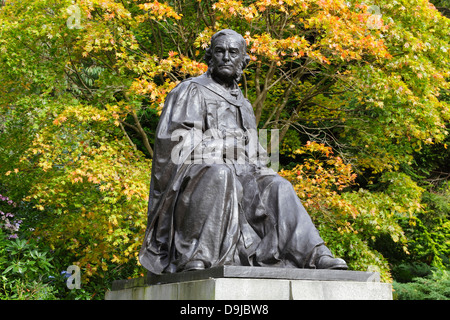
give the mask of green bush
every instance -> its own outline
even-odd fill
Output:
[[[422,212],[415,217],[412,226],[408,221],[404,220],[400,222],[408,240],[408,247],[411,254],[408,260],[422,262],[439,269],[446,270],[450,268],[450,223],[449,219],[450,215],[450,188],[447,182],[441,186],[424,192],[421,200],[423,208]]]
[[[0,299],[18,299],[22,300],[29,299],[55,299],[56,290],[50,285],[45,282],[49,279],[49,275],[53,267],[50,263],[52,259],[47,252],[39,250],[37,244],[23,239],[8,239],[3,231],[0,228],[0,276],[1,280],[0,295]]]
[[[399,300],[450,300],[450,274],[446,271],[440,270],[432,273],[430,276],[421,278],[415,278],[412,282],[404,283],[394,282],[393,285],[395,292],[394,297]]]
[[[392,271],[393,276],[396,282],[405,283],[413,281],[413,279],[418,278],[430,276],[432,273],[432,268],[428,264],[421,262],[413,262],[409,263],[405,262],[398,265],[393,266]]]

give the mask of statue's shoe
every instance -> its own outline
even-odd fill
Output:
[[[338,258],[334,258],[330,256],[321,256],[318,260],[316,264],[316,268],[319,269],[330,269],[345,270],[349,269],[346,263],[343,259]]]
[[[201,270],[205,269],[205,266],[203,262],[198,260],[195,260],[188,262],[185,266],[184,270],[187,271]]]

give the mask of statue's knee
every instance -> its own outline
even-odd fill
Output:
[[[289,181],[278,175],[274,176],[273,175],[273,180],[272,180],[270,185],[272,189],[275,189],[283,192],[284,191],[290,191],[288,190],[292,189],[292,185]]]
[[[212,165],[208,170],[208,174],[214,179],[220,181],[224,181],[230,178],[233,174],[232,169],[225,165]]]

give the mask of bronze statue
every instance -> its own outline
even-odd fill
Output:
[[[347,269],[346,261],[332,256],[289,182],[268,168],[265,162],[265,151],[253,138],[257,128],[252,106],[239,89],[238,82],[249,60],[246,50],[246,43],[242,36],[234,31],[226,29],[213,34],[210,46],[206,51],[207,72],[201,76],[185,80],[172,90],[167,97],[156,133],[148,213],[148,224],[143,245],[139,255],[141,264],[152,273],[157,274],[196,270],[224,265],[289,267],[296,268]]]

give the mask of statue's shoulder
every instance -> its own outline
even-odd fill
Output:
[[[183,80],[179,83],[169,92],[169,96],[174,97],[185,94],[190,94],[194,93],[191,91],[198,91],[199,83],[200,82],[196,79],[201,77],[202,76],[198,77],[194,77],[188,78]]]
[[[188,78],[183,80],[174,87],[171,91],[172,92],[174,92],[185,89],[189,86],[191,82],[191,78]]]
[[[181,81],[176,87],[176,88],[180,87],[181,88],[186,88],[193,85],[195,86],[198,84],[204,84],[208,82],[207,78],[203,73],[202,75],[195,77],[188,78]]]

